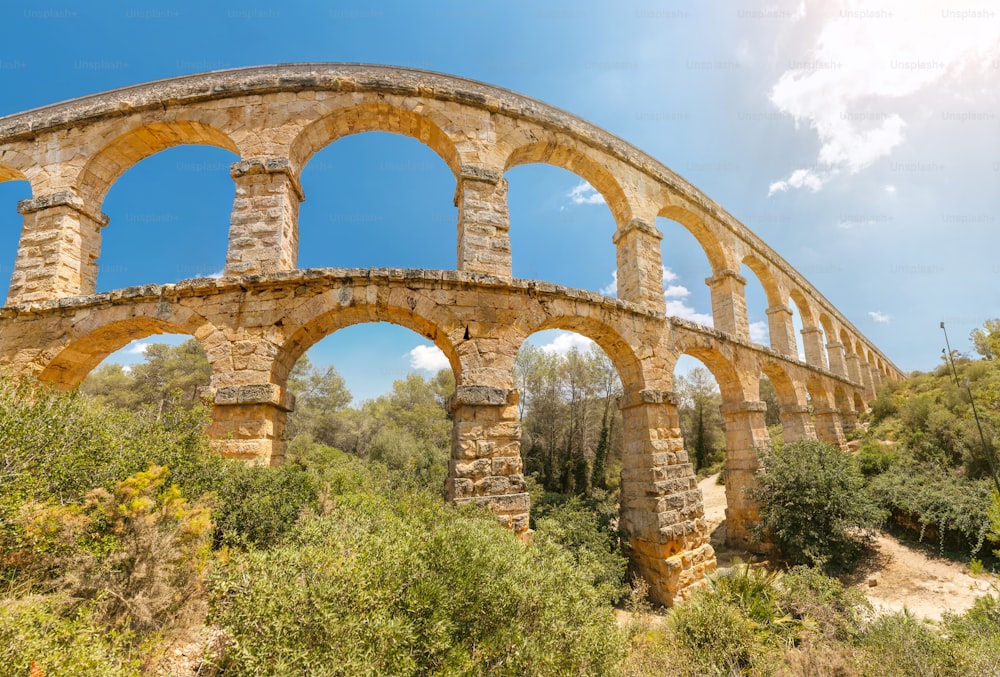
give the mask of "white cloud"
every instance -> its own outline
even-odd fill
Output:
[[[896,186],[894,185],[889,184],[884,187],[885,192],[888,194],[892,195],[896,193]]]
[[[874,322],[884,324],[888,323],[892,320],[890,316],[879,311],[869,311],[868,314]]]
[[[820,172],[810,169],[797,169],[790,174],[786,179],[774,182],[769,185],[768,195],[769,197],[778,192],[784,192],[791,188],[800,188],[804,187],[808,188],[814,192],[818,191],[823,185],[835,172]]]
[[[710,327],[714,327],[714,322],[712,316],[698,312],[693,308],[687,305],[682,301],[678,300],[672,301],[667,299],[666,304],[666,315],[673,316]]]
[[[617,297],[617,271],[612,271],[612,281],[607,285],[599,290],[601,294],[606,296]]]
[[[418,345],[407,353],[410,358],[410,367],[414,369],[435,373],[443,369],[450,368],[450,363],[445,355],[440,349],[433,345]]]
[[[598,192],[586,181],[582,181],[566,194],[574,204],[586,204],[590,205],[603,204],[607,204],[602,194]]]
[[[797,169],[769,186],[769,195],[795,188],[808,188],[815,191],[840,172],[856,173],[891,153],[905,141],[906,122],[918,119],[926,108],[916,98],[941,101],[949,92],[929,92],[933,88],[950,86],[956,78],[979,73],[987,78],[986,69],[1000,54],[1000,26],[994,21],[970,21],[952,17],[938,0],[885,0],[873,11],[864,0],[845,0],[827,9],[827,15],[809,52],[794,57],[770,91],[770,101],[779,109],[816,132],[820,144],[816,170]],[[990,89],[984,81],[979,89],[987,93]]]
[[[751,341],[758,344],[767,345],[769,342],[769,330],[766,322],[762,321],[757,321],[749,323],[749,333]]]
[[[562,332],[555,337],[550,343],[540,346],[541,351],[563,355],[568,353],[574,348],[583,351],[589,350],[594,344],[592,340],[579,334],[568,332]]]
[[[664,265],[662,268],[663,279],[664,283],[672,282],[678,280],[678,275]]]
[[[216,279],[221,278],[224,276],[224,270],[220,270],[218,271],[213,273],[208,276],[210,278]]]
[[[688,288],[682,285],[670,285],[666,287],[664,294],[666,298],[681,298],[689,296],[691,292]]]
[[[144,342],[134,342],[125,349],[124,353],[131,355],[144,355],[151,344]]]

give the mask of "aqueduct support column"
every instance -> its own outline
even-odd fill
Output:
[[[839,412],[842,428],[845,435],[855,430],[859,427],[858,414],[853,408],[841,408]]]
[[[869,401],[869,402],[875,399],[877,393],[875,384],[873,380],[872,371],[869,367],[869,363],[865,362],[860,362],[859,365],[860,370],[865,392],[865,399]]]
[[[733,270],[726,269],[719,272],[712,277],[705,279],[711,290],[711,301],[714,326],[716,330],[723,331],[743,340],[749,340],[749,328],[745,295],[746,279]]]
[[[294,408],[293,398],[280,386],[269,384],[216,387],[211,394],[214,401],[213,420],[208,429],[208,434],[212,439],[213,447],[226,457],[237,458],[265,465],[280,465],[284,455],[283,435],[288,412]]]
[[[816,433],[819,439],[826,441],[840,448],[844,448],[846,444],[846,440],[840,418],[840,414],[838,410],[834,408],[824,408],[822,409],[817,409],[814,413],[816,424]]]
[[[817,439],[817,434],[808,405],[781,405],[780,411],[783,439],[786,444],[801,440]]]
[[[473,166],[462,166],[456,188],[455,205],[458,209],[458,247],[457,268],[463,272],[485,273],[507,278],[512,277],[512,267],[507,196],[507,182],[500,172]]]
[[[853,383],[864,383],[861,374],[860,359],[856,354],[852,353],[846,356],[847,376]]]
[[[807,364],[824,369],[828,368],[825,350],[823,349],[822,332],[818,327],[808,327],[802,329],[801,333],[803,337],[804,350]]]
[[[97,261],[100,247],[100,229],[108,224],[108,216],[87,204],[75,192],[63,191],[22,201],[18,205],[18,211],[25,217],[7,300],[7,305],[96,293]]]
[[[653,390],[626,393],[621,406],[625,434],[621,491],[621,524],[630,541],[632,561],[639,572],[650,584],[650,596],[658,602],[668,606],[685,597],[716,567],[715,554],[710,544],[701,495],[680,434],[677,410],[672,393]]]
[[[614,234],[613,241],[616,246],[617,268],[617,298],[637,303],[650,310],[661,312],[665,312],[665,300],[663,288],[663,272],[660,245],[663,235],[653,226],[639,219],[633,219]]]
[[[797,347],[794,332],[794,327],[791,309],[785,305],[776,305],[767,309],[770,343],[770,347],[785,356],[794,359],[798,359]]]
[[[752,527],[760,521],[756,503],[746,495],[745,489],[755,485],[755,475],[760,466],[757,450],[767,447],[770,442],[765,420],[766,403],[758,401],[723,403],[722,412],[724,417],[727,448],[725,462],[727,507],[726,512],[726,538],[728,543],[737,547],[753,551],[762,551],[762,543],[752,541],[751,534]]]
[[[234,204],[231,216],[225,273],[231,275],[268,273],[295,269],[297,264],[298,244],[298,221],[299,205],[304,199],[304,194],[289,160],[281,157],[256,157],[242,160],[233,164],[230,173],[236,185]]]
[[[530,501],[523,476],[520,452],[520,427],[517,408],[518,391],[488,386],[464,385],[457,387],[450,404],[453,416],[452,455],[446,487],[447,498],[457,504],[473,502],[489,506],[501,523],[522,534],[528,531]]]
[[[836,374],[847,377],[848,375],[847,371],[845,353],[843,344],[839,342],[833,342],[826,345],[830,371]]]

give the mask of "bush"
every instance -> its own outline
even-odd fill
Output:
[[[46,677],[77,677],[83,675],[100,675],[104,677],[136,677],[140,676],[139,661],[130,652],[127,634],[111,632],[97,623],[88,606],[75,606],[63,597],[35,595],[17,599],[0,599],[0,677],[26,677],[33,661]]]
[[[973,674],[960,672],[956,669],[955,657],[947,640],[935,631],[934,627],[905,611],[900,613],[888,614],[877,617],[868,627],[861,640],[856,662],[861,674],[867,677],[910,677],[914,675],[955,676]]]
[[[391,500],[368,496],[340,496],[328,515],[302,520],[286,544],[270,551],[249,553],[243,563],[232,563],[218,574],[212,620],[225,628],[233,641],[222,661],[223,675],[366,675],[467,674],[511,675],[616,674],[623,655],[622,642],[612,611],[566,551],[551,544],[524,546],[486,511],[445,507],[437,496],[409,493]]]
[[[772,449],[762,456],[762,471],[757,474],[757,486],[748,490],[751,497],[759,503],[760,521],[755,531],[758,538],[772,540],[786,558],[793,563],[806,564],[832,569],[851,566],[857,559],[866,543],[884,519],[884,514],[872,500],[864,486],[863,480],[851,457],[830,444],[815,440],[801,440],[779,449]]]
[[[910,466],[899,472],[885,473],[874,478],[869,485],[871,493],[883,508],[890,513],[895,524],[909,531],[922,540],[926,537],[937,540],[940,549],[950,547],[975,556],[982,547],[989,529],[989,517],[987,512],[992,484],[988,480],[970,481],[961,478],[952,471],[944,470],[927,471],[915,466]]]
[[[897,456],[895,452],[883,446],[877,442],[871,441],[862,445],[857,458],[859,469],[865,477],[871,477],[885,472],[889,470],[897,460]]]
[[[233,463],[228,466],[216,490],[219,505],[212,515],[216,523],[215,538],[216,545],[263,548],[274,546],[294,525],[303,509],[318,507],[318,481],[298,465],[288,464],[275,468]]]
[[[760,589],[760,580],[748,572],[736,575],[744,581],[730,581],[744,590],[739,593],[727,590],[728,585],[717,580],[713,590],[700,590],[688,601],[673,609],[668,623],[683,654],[689,675],[734,675],[751,674],[779,658],[781,642],[780,636],[772,633],[773,623],[780,618],[780,613],[773,604],[769,594],[774,592],[769,581],[763,581],[765,592]],[[754,620],[755,609],[760,620]]]
[[[818,569],[797,565],[781,577],[778,587],[779,591],[778,605],[793,617],[817,629],[826,639],[840,641],[852,641],[863,628],[866,621],[873,613],[872,606],[861,592],[854,588],[845,588],[840,581],[823,575]]]
[[[582,498],[574,497],[560,504],[542,505],[541,515],[534,520],[535,532],[534,540],[537,544],[552,543],[566,549],[571,553],[581,570],[588,572],[592,583],[610,603],[618,603],[627,591],[625,576],[629,561],[620,551],[618,533],[610,531],[608,522],[602,523],[599,514],[586,506]]]
[[[176,486],[165,487],[166,468],[154,466],[119,483],[113,494],[101,488],[91,491],[84,506],[28,502],[17,518],[21,531],[18,548],[6,548],[8,569],[24,585],[33,585],[66,592],[71,598],[92,601],[96,615],[106,626],[125,626],[142,633],[163,627],[185,608],[186,603],[200,592],[201,577],[207,561],[211,522],[207,505],[189,504]]]
[[[944,630],[953,643],[957,672],[964,675],[996,675],[1000,670],[1000,597],[989,595],[978,598],[972,608],[963,614],[944,614]]]

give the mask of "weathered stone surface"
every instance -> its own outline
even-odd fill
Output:
[[[319,339],[352,324],[383,321],[405,326],[433,341],[447,356],[459,384],[449,406],[454,420],[447,497],[454,502],[488,505],[503,525],[527,535],[529,503],[520,455],[521,432],[513,373],[517,351],[532,332],[558,327],[593,338],[611,358],[622,379],[623,453],[621,525],[631,541],[636,569],[650,581],[654,599],[667,605],[686,597],[715,566],[699,492],[678,425],[672,370],[680,353],[703,360],[721,385],[726,420],[729,534],[741,546],[758,515],[742,490],[753,482],[758,448],[768,442],[757,385],[765,372],[778,390],[785,440],[819,436],[839,444],[882,381],[901,373],[803,277],[732,216],[668,168],[618,138],[541,102],[483,84],[422,71],[340,63],[251,68],[171,79],[72,101],[0,119],[0,180],[28,178],[33,196],[19,205],[24,223],[6,307],[0,309],[0,362],[16,373],[31,374],[65,389],[75,387],[105,357],[135,339],[166,332],[190,334],[204,347],[213,371],[204,395],[214,408],[209,433],[222,454],[258,463],[281,462],[286,414],[295,407],[284,386],[297,359]],[[457,213],[455,270],[383,269],[297,269],[300,174],[315,152],[345,135],[382,130],[414,137],[431,148],[454,173]],[[230,172],[235,185],[225,276],[95,293],[104,197],[120,175],[145,157],[179,144],[212,145],[238,154]],[[506,170],[534,161],[560,166],[584,178],[603,196],[613,215],[619,298],[512,276]],[[674,219],[693,232],[712,265],[711,289],[714,329],[665,316],[658,216]],[[741,264],[746,263],[768,293],[770,348],[750,343]],[[798,361],[790,304],[794,303],[803,321],[806,361]]]

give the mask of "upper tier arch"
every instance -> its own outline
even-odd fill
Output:
[[[817,317],[828,317],[832,327],[858,337],[856,350],[867,349],[873,370],[901,374],[842,314],[777,253],[711,199],[666,166],[622,140],[573,115],[529,97],[467,79],[412,69],[360,64],[294,64],[247,68],[178,77],[101,93],[0,118],[0,180],[29,179],[33,197],[19,205],[25,219],[8,305],[91,294],[100,252],[99,230],[107,221],[99,211],[104,194],[124,171],[143,158],[174,145],[196,143],[224,147],[240,156],[231,173],[243,198],[233,208],[227,274],[270,273],[296,269],[298,203],[304,198],[297,177],[314,152],[346,135],[377,130],[403,134],[421,140],[443,158],[456,177],[458,271],[512,277],[504,171],[524,162],[549,162],[578,173],[602,193],[615,216],[619,296],[654,312],[664,312],[657,215],[678,220],[695,234],[713,267],[713,306],[716,328],[740,340],[747,340],[743,280],[734,272],[746,260],[773,296],[793,291],[809,310],[801,315],[812,327]],[[56,262],[37,243],[60,241]],[[782,323],[782,304],[771,301]]]

